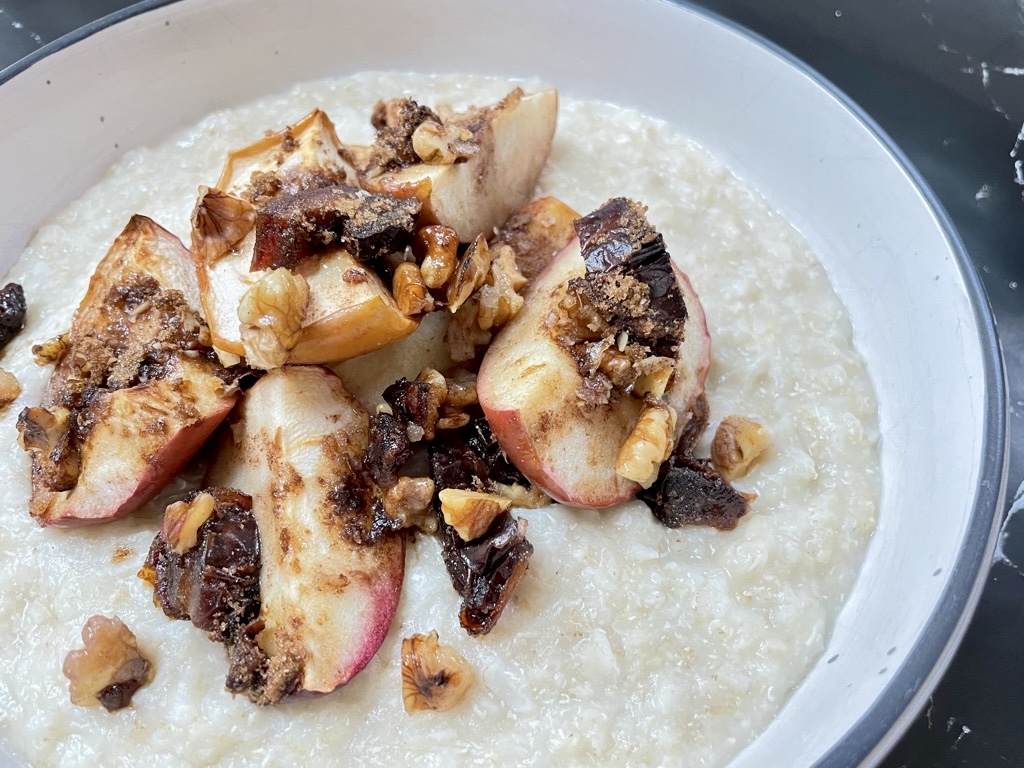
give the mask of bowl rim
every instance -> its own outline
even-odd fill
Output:
[[[705,19],[748,40],[809,78],[869,131],[914,186],[931,211],[957,264],[977,326],[985,387],[979,481],[972,505],[971,522],[942,594],[905,663],[894,674],[880,696],[842,738],[813,767],[876,766],[903,735],[949,667],[973,617],[986,582],[1001,527],[1009,464],[1007,388],[1006,371],[993,314],[981,277],[945,207],[910,158],[867,111],[815,68],[773,41],[718,12],[694,4],[691,0],[658,0]],[[32,67],[35,63],[116,24],[183,0],[142,0],[68,32],[0,70],[0,86]]]

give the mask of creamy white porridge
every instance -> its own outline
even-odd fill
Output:
[[[458,624],[459,597],[451,587],[435,540],[421,536],[408,550],[406,583],[392,630],[376,657],[351,683],[327,697],[260,708],[224,692],[225,651],[188,623],[168,620],[152,602],[152,589],[136,575],[159,524],[156,509],[128,520],[84,530],[42,530],[28,517],[28,458],[16,444],[14,422],[22,406],[38,403],[50,369],[34,365],[29,346],[64,331],[96,263],[133,213],[142,212],[188,241],[189,216],[198,184],[214,182],[227,152],[320,106],[333,118],[343,142],[369,141],[369,111],[376,100],[406,93],[429,103],[492,103],[508,91],[507,82],[365,74],[349,80],[306,84],[283,96],[216,114],[158,148],[131,153],[84,197],[42,229],[8,278],[23,284],[30,305],[26,327],[0,363],[17,375],[25,390],[0,423],[6,451],[0,550],[0,623],[8,632],[0,660],[0,741],[31,764],[288,765],[316,755],[318,761],[375,765],[581,765],[640,764],[722,765],[763,730],[819,656],[853,582],[875,523],[880,483],[874,395],[843,309],[819,264],[791,226],[705,152],[660,122],[604,104],[576,102],[562,94],[556,143],[539,187],[584,212],[619,194],[641,200],[703,301],[712,338],[712,366],[707,389],[713,423],[731,412],[755,416],[771,430],[772,450],[737,486],[758,496],[736,530],[666,529],[637,502],[601,512],[554,507],[516,512],[527,518],[535,553],[510,605],[490,635],[471,639]],[[114,714],[71,706],[60,667],[87,616],[116,613],[132,628],[157,671],[154,681],[135,695],[133,706]],[[469,660],[479,677],[464,703],[450,712],[407,716],[402,707],[399,667],[401,637],[432,630]]]

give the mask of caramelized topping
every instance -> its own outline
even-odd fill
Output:
[[[586,409],[607,406],[623,395],[662,397],[670,382],[678,349],[684,337],[687,310],[661,235],[645,219],[645,207],[627,199],[615,197],[593,213],[574,222],[587,272],[583,276],[570,279],[565,285],[558,305],[548,322],[549,333],[571,354],[584,381],[577,392],[580,407]]]
[[[370,153],[368,171],[374,174],[387,173],[422,161],[413,144],[413,136],[419,126],[427,121],[437,124],[441,122],[437,114],[429,108],[421,105],[411,99],[400,98],[377,103],[373,111],[371,122],[378,132]]]
[[[389,195],[375,195],[353,187],[331,186],[279,197],[274,199],[259,210],[256,217],[256,240],[250,269],[254,271],[277,267],[293,268],[329,248],[342,247],[359,260],[370,260],[389,253],[400,252],[412,242],[415,221],[420,205],[416,199],[399,199]]]
[[[499,514],[486,534],[471,542],[465,542],[450,525],[442,525],[442,545],[446,565],[454,587],[463,598],[459,622],[472,635],[486,634],[494,627],[508,603],[519,581],[526,572],[533,547],[526,538],[527,521],[504,512]]]
[[[499,511],[485,531],[468,543],[446,520],[442,510],[438,515],[444,560],[454,587],[463,599],[459,622],[471,635],[485,634],[493,628],[526,570],[533,548],[525,536],[527,521],[514,518],[508,511]],[[500,487],[495,483],[527,485],[526,481],[514,466],[509,463],[494,439],[486,420],[480,417],[458,431],[448,433],[430,445],[431,473],[437,488],[462,490],[455,498],[478,498],[467,492],[482,491],[479,497],[498,498]]]

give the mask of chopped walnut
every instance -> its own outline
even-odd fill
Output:
[[[403,315],[412,316],[432,311],[434,305],[434,299],[427,290],[420,268],[415,263],[409,262],[400,263],[394,273],[392,285],[392,292],[399,310]]]
[[[533,485],[525,486],[519,483],[506,484],[495,482],[491,484],[495,493],[509,500],[512,507],[519,508],[535,509],[552,504],[552,499],[538,487]]]
[[[162,528],[162,534],[169,545],[172,552],[182,554],[196,545],[198,540],[198,530],[213,513],[216,501],[210,493],[201,493],[189,501],[179,501],[171,504],[165,509]]]
[[[447,288],[447,300],[450,312],[455,313],[467,301],[474,292],[486,282],[490,269],[491,263],[497,254],[491,251],[483,235],[478,235],[461,259]]]
[[[746,474],[750,466],[769,447],[770,437],[762,425],[746,417],[738,415],[730,415],[723,420],[717,429],[712,444],[712,460],[717,470],[725,480],[731,481]]]
[[[120,619],[94,615],[88,619],[81,633],[85,648],[68,652],[63,665],[63,673],[71,681],[70,696],[72,704],[85,707],[101,705],[110,712],[128,706],[136,690],[151,681],[153,674],[152,665],[139,651],[135,636]]]
[[[432,504],[435,488],[433,480],[427,477],[399,477],[394,485],[388,488],[384,493],[382,499],[385,515],[398,522],[402,528],[416,527],[426,533],[434,533],[437,528],[437,522],[432,510]]]
[[[70,347],[70,343],[67,333],[52,338],[40,344],[33,345],[32,350],[33,357],[36,364],[42,366],[58,363],[63,357]]]
[[[435,165],[449,165],[469,159],[480,151],[480,146],[473,138],[473,134],[465,128],[450,122],[439,123],[432,120],[426,120],[418,125],[411,135],[412,148],[424,163]]]
[[[525,302],[519,292],[526,285],[526,280],[517,268],[515,254],[509,245],[500,245],[491,263],[486,283],[479,289],[480,301],[477,321],[482,330],[488,330],[502,326],[517,315]]]
[[[4,369],[0,369],[0,408],[4,408],[14,402],[21,393],[21,386],[14,374]]]
[[[467,661],[454,649],[439,644],[437,631],[433,631],[428,635],[416,634],[402,641],[402,681],[403,703],[407,714],[413,714],[427,710],[446,711],[458,705],[464,698],[474,680],[474,674]]]
[[[486,533],[497,516],[509,508],[511,500],[505,497],[489,493],[451,488],[445,488],[438,493],[442,514],[445,522],[453,528],[465,542],[471,542]]]
[[[290,352],[298,342],[309,297],[309,287],[304,277],[284,268],[278,268],[271,271],[246,291],[239,304],[238,315],[241,325],[241,336],[249,364],[255,367],[267,369],[278,367],[285,363]]]
[[[424,283],[428,288],[435,289],[441,288],[448,280],[454,271],[458,261],[457,253],[459,242],[458,234],[452,228],[442,225],[429,225],[418,230],[414,243],[414,254],[420,262],[420,268]]]
[[[637,425],[621,447],[616,462],[616,472],[621,476],[636,482],[645,488],[650,487],[657,478],[660,466],[669,456],[672,450],[676,416],[674,409],[665,403],[658,402],[645,404],[640,414]]]

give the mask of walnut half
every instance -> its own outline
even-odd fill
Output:
[[[241,325],[241,337],[249,364],[258,368],[268,369],[281,366],[287,361],[289,354],[299,341],[309,299],[309,287],[304,277],[285,268],[276,268],[268,273],[247,290],[240,301],[237,314]]]

